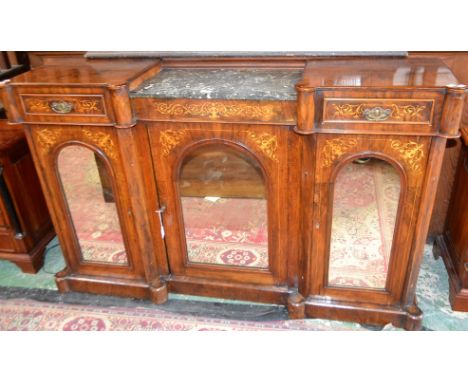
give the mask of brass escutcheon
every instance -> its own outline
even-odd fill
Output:
[[[368,120],[371,121],[382,121],[387,119],[390,117],[392,110],[390,109],[385,109],[381,107],[377,106],[370,109],[365,109],[363,112],[364,117]]]
[[[65,101],[52,101],[51,103],[50,101],[50,106],[53,112],[61,114],[65,114],[70,113],[73,109],[73,104],[69,102]]]

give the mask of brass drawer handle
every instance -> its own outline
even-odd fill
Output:
[[[52,101],[54,102],[50,102],[50,106],[53,112],[60,114],[66,114],[70,113],[73,109],[73,103],[72,103],[65,101]]]
[[[363,112],[364,117],[368,120],[371,121],[382,121],[386,120],[390,117],[392,110],[390,109],[386,109],[377,106],[370,109],[365,109]]]

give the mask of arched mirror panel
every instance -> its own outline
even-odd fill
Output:
[[[336,287],[385,289],[400,196],[400,175],[394,166],[383,160],[375,158],[360,158],[349,163],[342,168],[337,175],[334,185],[332,226],[331,228],[328,285]]]
[[[112,263],[118,265],[127,265],[128,261],[114,195],[111,175],[106,164],[101,156],[92,150],[80,145],[69,145],[60,150],[57,160],[58,171],[75,231],[81,250],[82,260],[86,262],[101,263]]]
[[[196,263],[259,268],[268,268],[268,230],[267,193],[264,177],[259,164],[255,159],[243,151],[223,144],[202,145],[189,152],[182,162],[178,180],[179,192],[183,215],[187,252],[189,263]]]

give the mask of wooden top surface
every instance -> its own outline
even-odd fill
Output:
[[[120,85],[128,83],[154,66],[158,65],[159,60],[125,59],[120,60],[90,60],[83,64],[52,65],[42,66],[35,68],[10,80],[10,84],[32,84],[30,85],[44,84],[51,85],[56,84],[60,85],[69,84],[91,84]]]
[[[409,88],[441,88],[447,85],[455,85],[459,83],[448,67],[441,60],[433,58],[384,58],[341,58],[311,59],[307,61],[302,77],[299,81],[299,85],[306,88],[327,87],[373,87],[390,88],[394,87]],[[160,62],[156,59],[89,59],[84,63],[41,66],[11,79],[10,83],[14,85],[72,85],[76,84],[87,85],[120,85],[132,82],[138,77],[142,78],[144,73],[148,74],[151,68],[157,68]],[[158,70],[152,70],[152,77]],[[152,80],[158,81],[157,74]],[[182,68],[185,72],[190,68]],[[163,98],[163,93],[157,95]]]
[[[320,87],[398,87],[421,88],[437,88],[452,84],[460,84],[450,70],[441,60],[432,58],[390,58],[380,59],[336,59],[332,60],[328,59],[311,61],[307,63],[300,86],[315,88]]]

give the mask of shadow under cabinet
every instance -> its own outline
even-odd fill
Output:
[[[145,298],[162,304],[172,292],[288,305],[290,318],[317,317],[381,325],[389,323],[409,329],[421,328],[422,313],[415,302],[415,288],[447,138],[457,137],[465,90],[439,59],[321,59],[277,57],[274,61],[212,58],[206,67],[203,60],[90,59],[76,65],[40,67],[3,84],[3,97],[11,123],[24,124],[68,267],[55,276],[59,289]]]

